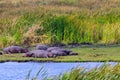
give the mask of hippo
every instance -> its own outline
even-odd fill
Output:
[[[58,47],[50,47],[46,50],[50,52],[53,50],[60,49],[59,47]]]
[[[26,52],[28,53],[24,53],[23,56],[24,57],[32,57],[34,53],[30,52]]]
[[[0,52],[0,56],[1,55],[4,53]]]
[[[63,52],[65,52],[68,56],[72,51],[64,49],[58,49],[61,50]]]
[[[51,53],[56,56],[68,56],[66,55],[68,54],[63,51],[59,49],[55,49],[57,50],[52,50]]]
[[[72,52],[70,52],[69,55],[78,55],[78,53]]]
[[[65,52],[68,56],[71,51],[72,53],[72,51],[64,49],[57,47],[51,47],[47,49],[47,51],[52,52],[52,50],[58,50],[62,52]]]
[[[42,44],[38,44],[36,47],[36,50],[47,50],[48,47],[47,46]]]
[[[42,50],[35,50],[33,56],[31,57],[40,58],[48,58],[47,53],[46,51]]]
[[[18,46],[10,46],[6,48],[4,48],[4,52],[8,54],[9,53],[24,53],[28,52],[28,49],[27,48],[23,48]]]
[[[10,46],[8,47],[3,49],[3,50],[6,54],[10,53]]]
[[[52,53],[44,50],[34,50],[23,54],[23,57],[29,57],[42,58],[48,58],[55,57]]]

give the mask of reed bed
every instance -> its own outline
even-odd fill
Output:
[[[119,80],[120,78],[120,68],[119,70],[120,65],[118,64],[114,66],[108,65],[102,65],[102,66],[98,68],[94,68],[89,71],[85,71],[85,69],[77,68],[74,69],[70,72],[66,73],[61,76],[60,76],[55,79],[50,79],[53,80]]]
[[[93,68],[89,70],[87,70],[84,68],[77,67],[72,69],[71,71],[67,72],[64,73],[57,76],[53,76],[52,78],[49,78],[47,73],[46,72],[43,68],[42,66],[36,75],[36,77],[36,78],[35,78],[31,79],[29,78],[30,76],[30,74],[31,70],[29,73],[27,77],[29,77],[25,80],[39,80],[38,75],[39,77],[39,74],[41,78],[42,77],[41,79],[40,80],[118,80],[120,79],[120,67],[119,69],[120,65],[120,64],[117,64],[113,66],[114,65],[104,64],[102,66]],[[41,75],[42,73],[43,75],[41,77]],[[45,73],[44,75],[43,73]]]

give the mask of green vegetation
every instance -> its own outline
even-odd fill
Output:
[[[120,78],[120,64],[115,64],[114,66],[109,64],[103,64],[103,65],[99,67],[97,65],[96,67],[89,70],[88,71],[84,68],[77,67],[72,69],[71,71],[67,72],[66,72],[63,74],[57,75],[59,76],[53,76],[52,78],[48,78],[48,74],[49,75],[43,68],[42,66],[36,75],[35,78],[31,79],[30,79],[31,69],[30,72],[29,72],[27,77],[26,80],[38,80],[40,80],[38,79],[43,80],[119,80]],[[40,77],[42,78],[37,78]]]
[[[22,62],[29,61],[34,61],[43,62],[41,61],[46,62],[50,62],[48,61],[57,62],[77,62],[92,61],[99,61],[97,62],[101,61],[105,61],[103,62],[110,61],[118,61],[119,63],[120,59],[120,46],[106,46],[108,47],[104,46],[90,46],[86,47],[86,46],[84,47],[83,45],[83,47],[69,48],[71,50],[78,53],[80,55],[74,56],[61,56],[54,58],[38,58],[26,57],[22,57],[22,54],[6,54],[0,55],[0,62],[9,61],[24,61]]]
[[[25,0],[0,0],[0,47],[5,47],[5,46],[17,44],[22,45],[30,45],[38,43],[42,43],[46,44],[51,43],[66,43],[64,44],[73,43],[91,43],[95,44],[102,43],[107,44],[116,43],[120,43],[120,13],[120,5],[119,7],[120,1],[118,0],[68,0],[29,0],[23,1]]]
[[[102,65],[102,66],[98,68],[94,68],[88,71],[84,71],[86,70],[82,68],[76,68],[71,71],[72,72],[65,73],[62,75],[57,76],[59,77],[55,77],[55,79],[54,78],[50,80],[118,80],[120,79],[120,67],[119,69],[120,65],[120,64],[118,64],[114,66],[108,65]]]

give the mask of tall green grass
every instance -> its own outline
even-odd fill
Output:
[[[48,18],[44,20],[43,24],[44,28],[49,29],[47,30],[46,30],[49,35],[51,38],[51,42],[55,42],[72,43],[86,43],[84,42],[89,43],[108,43],[106,44],[113,43],[119,43],[120,39],[120,35],[119,30],[120,32],[120,26],[119,22],[120,20],[118,16],[120,15],[118,14],[112,14],[114,13],[99,15],[88,15],[88,16],[85,14],[80,14],[82,13],[78,14],[66,15],[54,16],[51,18],[48,17]]]
[[[108,65],[102,65],[102,66],[98,68],[94,68],[88,71],[87,71],[84,69],[80,68],[76,68],[69,72],[65,73],[62,75],[60,75],[50,80],[119,80],[120,78],[120,67],[119,69],[120,65],[118,64],[114,66]]]
[[[35,78],[30,79],[31,71],[30,69],[28,76],[27,74],[27,76],[26,80],[119,80],[120,78],[120,64],[117,64],[113,66],[114,65],[104,64],[99,67],[96,66],[96,67],[89,70],[87,70],[84,68],[77,67],[72,69],[71,71],[67,72],[64,73],[56,76],[52,76],[50,79],[48,76],[50,74],[46,73],[46,72],[43,68],[42,66],[39,71],[37,73],[35,77]],[[41,78],[38,78],[39,77]]]
[[[71,43],[102,43],[107,44],[116,43],[120,43],[120,13],[119,0],[111,1],[113,0],[104,0],[106,1],[100,0],[87,0],[86,2],[83,0],[50,0],[45,0],[44,3],[46,4],[42,4],[43,1],[39,0],[33,1],[31,0],[32,3],[25,1],[25,3],[22,1],[16,3],[20,5],[18,7],[14,6],[14,1],[12,0],[8,2],[2,0],[1,5],[2,5],[0,9],[2,11],[0,14],[0,47],[4,47],[8,45],[19,44],[23,44],[25,40],[26,41],[29,41],[30,44],[43,43],[66,43],[64,44]],[[34,25],[38,25],[40,27],[38,28],[34,27]],[[26,35],[30,30],[31,34],[26,36]],[[32,29],[33,29],[35,30],[33,32]],[[10,9],[14,8],[13,9],[13,10]]]

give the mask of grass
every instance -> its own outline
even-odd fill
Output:
[[[120,59],[120,46],[89,46],[87,47],[83,47],[69,48],[71,50],[78,53],[78,55],[76,56],[61,56],[54,58],[36,58],[22,57],[22,54],[6,54],[0,55],[0,62],[9,61],[22,61],[20,62],[24,61],[22,62],[31,61],[46,62],[51,62],[49,61],[56,62],[83,62],[94,61],[98,62],[96,61],[100,62],[101,61],[107,62],[105,61],[118,61],[119,63]]]
[[[60,75],[50,80],[119,80],[120,78],[120,67],[119,69],[120,65],[120,64],[118,64],[114,66],[109,65],[105,64],[103,65],[102,66],[98,68],[94,68],[88,71],[84,71],[86,70],[81,68],[76,68],[71,71],[67,73],[65,73],[62,75]]]
[[[75,68],[74,67],[71,71],[67,72],[64,73],[56,76],[52,76],[52,78],[49,78],[48,75],[50,74],[46,73],[46,72],[43,68],[42,66],[39,71],[37,73],[35,77],[36,78],[29,79],[31,72],[31,70],[29,73],[26,79],[27,80],[40,80],[38,79],[43,80],[119,80],[120,78],[120,65],[119,63],[117,64],[113,65],[115,66],[108,64],[104,64],[98,67],[97,65],[96,67],[89,70],[86,70],[86,68],[80,68],[79,66]],[[42,78],[37,78],[40,77]]]
[[[26,43],[26,45],[30,45],[38,43],[47,43],[45,44],[53,43],[66,43],[64,44],[73,43],[85,43],[83,42],[92,43],[98,43],[96,44],[102,43],[107,44],[116,43],[120,43],[120,17],[119,19],[120,13],[120,6],[119,8],[120,1],[118,0],[86,0],[88,1],[80,0],[24,0],[0,0],[0,47],[2,48],[9,45],[13,45],[16,44],[21,45]],[[28,34],[33,33],[32,36]]]

